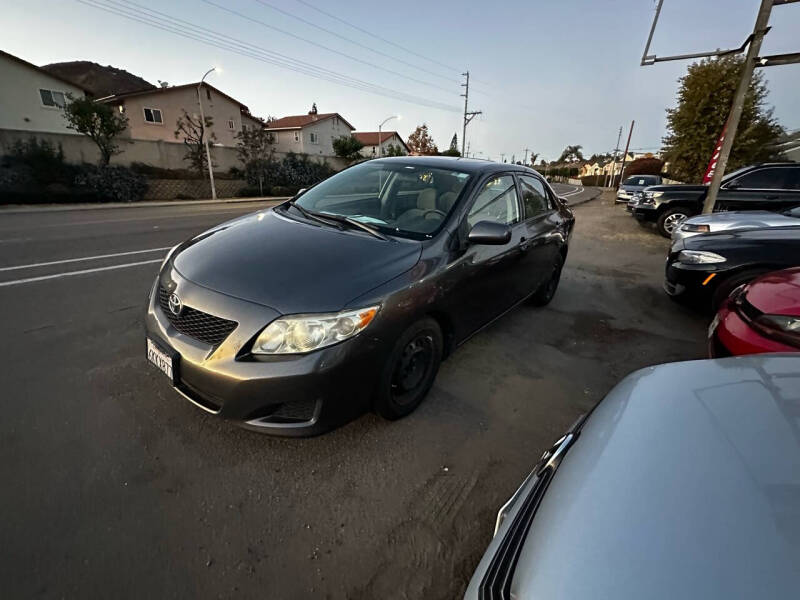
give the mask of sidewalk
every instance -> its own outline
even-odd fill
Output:
[[[288,197],[268,197],[234,198],[190,200],[146,201],[123,203],[97,203],[61,204],[12,205],[0,206],[0,214],[18,214],[44,212],[75,211],[123,208],[138,208],[196,205],[262,202],[272,201],[280,202],[288,199]]]

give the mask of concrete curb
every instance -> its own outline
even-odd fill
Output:
[[[595,199],[601,195],[603,190],[600,188],[584,188],[584,191],[589,191],[587,192],[594,194],[586,198],[582,198],[576,201],[568,203],[568,207],[573,207],[581,205]]]
[[[89,203],[70,205],[47,204],[26,206],[20,205],[13,205],[9,207],[0,207],[0,215],[7,214],[19,214],[95,210],[123,208],[140,208],[197,205],[249,203],[271,201],[278,202],[286,200],[291,197],[257,197],[253,198],[228,198],[224,199],[157,201],[145,201],[126,203]]]

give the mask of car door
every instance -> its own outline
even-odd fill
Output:
[[[560,217],[545,184],[536,175],[520,174],[518,178],[523,211],[522,230],[520,234],[521,268],[519,276],[524,282],[524,296],[531,295],[551,276],[559,250],[560,238],[558,228]]]
[[[478,185],[472,199],[468,203],[469,207],[459,226],[459,237],[464,248],[448,266],[445,276],[440,287],[446,296],[445,303],[447,310],[452,316],[457,340],[464,338],[521,300],[523,291],[517,276],[519,272],[521,233],[521,212],[515,179],[511,173],[492,174]],[[512,232],[511,238],[507,243],[498,245],[467,244],[466,239],[469,230],[481,220],[510,225]]]
[[[754,169],[726,183],[721,187],[718,197],[718,210],[734,211],[761,210],[768,210],[777,211],[791,208],[800,203],[800,190],[795,187],[797,167],[771,166]]]

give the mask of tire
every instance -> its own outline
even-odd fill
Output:
[[[440,327],[433,318],[425,318],[413,324],[398,339],[383,369],[374,398],[374,411],[387,420],[396,420],[413,412],[426,396],[434,381],[440,365],[443,351],[443,337]]]
[[[693,211],[686,207],[678,206],[679,207],[669,208],[659,215],[656,224],[657,230],[663,237],[670,238],[673,230],[681,225],[687,219],[694,215]]]
[[[715,290],[712,296],[711,303],[711,310],[716,313],[733,290],[742,285],[749,282],[758,277],[771,271],[773,269],[751,269],[731,276],[720,283]]]
[[[537,306],[544,306],[550,303],[556,292],[559,284],[561,272],[563,267],[564,261],[563,257],[559,254],[553,266],[553,271],[551,275],[529,299],[530,304]]]

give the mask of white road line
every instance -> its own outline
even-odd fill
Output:
[[[162,262],[163,258],[138,262],[81,270],[55,274],[4,282],[0,282],[0,287],[4,287],[60,278],[92,273],[111,270],[131,267]]]
[[[0,268],[0,272],[33,268],[70,263],[104,259],[146,253],[169,250],[171,247],[163,247],[144,250],[133,251],[91,256],[87,257],[76,258],[53,261],[6,267]]]
[[[569,196],[578,194],[584,191],[584,187],[578,187],[572,186],[574,187],[573,191],[570,192],[565,194],[560,194],[564,197],[569,197]]]

